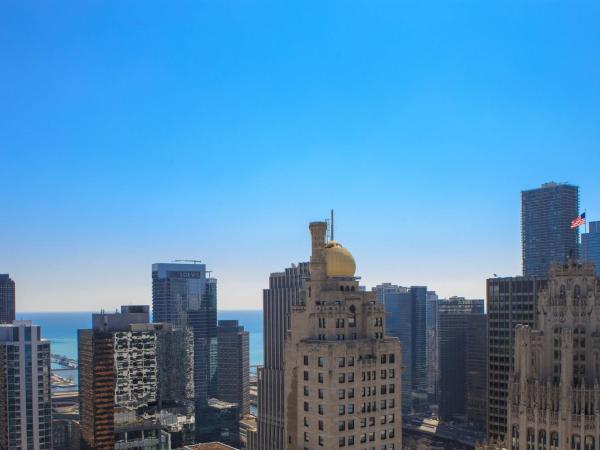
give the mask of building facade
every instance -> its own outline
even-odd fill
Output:
[[[589,232],[582,233],[581,237],[580,254],[581,260],[585,262],[593,262],[596,268],[597,274],[600,275],[600,221],[589,222]]]
[[[173,324],[177,327],[191,329],[194,337],[194,387],[196,418],[196,424],[201,421],[208,403],[208,399],[216,395],[217,345],[217,280],[208,276],[205,264],[195,263],[158,263],[152,265],[152,271],[153,321]],[[197,436],[198,440],[202,440],[202,436]]]
[[[209,399],[204,419],[197,425],[198,429],[198,433],[202,438],[204,442],[220,442],[231,446],[237,449],[240,443],[240,413],[238,404],[226,402],[218,399]]]
[[[314,221],[310,226],[312,242],[312,252],[309,269],[310,275],[301,292],[299,303],[292,307],[291,323],[285,343],[284,410],[285,450],[352,447],[360,449],[397,450],[402,449],[401,389],[401,348],[397,338],[388,337],[385,332],[385,311],[383,305],[377,303],[375,294],[360,289],[352,255],[335,241],[326,241],[327,223]]]
[[[0,324],[11,324],[15,319],[15,284],[8,274],[0,274]]]
[[[412,286],[405,292],[388,292],[384,294],[384,304],[387,315],[386,328],[387,335],[399,338],[402,345],[402,364],[404,368],[402,375],[403,405],[403,412],[407,414],[413,412],[424,412],[428,410],[427,342],[426,306],[427,288],[420,286]]]
[[[258,370],[258,410],[257,433],[256,440],[252,436],[249,440],[257,447],[249,447],[253,450],[280,450],[284,448],[284,347],[285,337],[290,325],[290,313],[293,305],[300,304],[300,292],[305,280],[309,275],[309,263],[303,262],[285,269],[284,272],[272,273],[269,278],[269,288],[263,291],[263,336],[264,366]]]
[[[440,418],[445,421],[456,420],[464,420],[474,423],[480,430],[485,430],[485,401],[482,408],[476,398],[483,399],[487,396],[484,382],[487,378],[486,339],[486,322],[484,312],[484,299],[467,299],[460,297],[452,297],[449,299],[440,301],[438,305],[440,369],[439,410]]]
[[[92,329],[78,330],[81,445],[82,449],[129,449],[166,450],[170,448],[169,435],[164,431],[159,419],[157,404],[158,380],[156,349],[157,332],[154,324],[149,324],[149,308],[145,306],[123,306],[120,313],[101,313],[92,315]]]
[[[571,449],[596,450],[600,439],[600,290],[600,280],[592,263],[579,264],[571,259],[567,264],[551,266],[548,286],[539,293],[535,326],[517,326],[514,351],[514,366],[510,373],[508,403],[509,407],[507,440],[510,448],[515,450],[538,449],[564,450]]]
[[[243,326],[240,326],[238,320],[219,320],[217,334],[218,340],[217,385],[218,399],[238,405],[241,416],[243,416],[250,413],[249,382],[249,332],[245,331]]]
[[[430,403],[437,402],[439,371],[439,358],[437,333],[438,327],[438,308],[439,298],[435,291],[427,291],[426,298],[426,361],[427,383],[427,391]]]
[[[32,325],[30,321],[16,321],[11,324],[0,324],[0,450],[52,450],[51,366],[50,343],[41,338],[41,331],[39,326]]]
[[[579,187],[567,184],[550,182],[544,184],[539,188],[523,191],[521,197],[521,223],[522,245],[523,276],[547,277],[551,263],[563,263],[570,255],[574,258],[578,258],[579,245],[578,243],[579,233],[578,229],[571,229],[570,225],[572,220],[579,215]]]
[[[487,338],[488,346],[488,385],[487,408],[487,437],[490,442],[504,440],[507,428],[507,405],[509,372],[512,366],[515,330],[516,326],[520,324],[535,326],[535,311],[538,293],[547,285],[547,278],[525,277],[488,278],[486,285],[488,315]]]

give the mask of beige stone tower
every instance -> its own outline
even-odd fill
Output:
[[[300,304],[293,307],[285,348],[285,394],[284,399],[286,448],[290,450],[335,449],[346,447],[359,449],[401,450],[401,353],[399,339],[385,336],[385,315],[383,305],[376,303],[375,292],[367,292],[360,288],[355,272],[355,262],[350,252],[334,241],[326,241],[327,223],[314,222],[309,225],[312,241],[312,253],[310,261],[310,275],[301,293]]]
[[[508,394],[507,448],[517,450],[535,449],[554,450],[572,449],[581,450],[594,450],[600,447],[600,281],[597,277],[593,264],[579,264],[571,260],[566,264],[551,267],[548,288],[541,292],[537,308],[537,329],[519,325],[515,331],[514,368],[509,378]]]

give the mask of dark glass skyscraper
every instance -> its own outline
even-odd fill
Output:
[[[484,301],[480,299],[472,300],[459,297],[454,297],[447,300],[438,301],[438,331],[440,362],[439,410],[441,419],[446,421],[466,417],[472,422],[476,422],[483,432],[485,425],[485,401],[481,404],[476,402],[477,396],[483,401],[486,396],[486,389],[485,385],[486,375],[486,324],[484,312]]]
[[[218,399],[226,402],[238,404],[240,415],[249,414],[250,410],[249,387],[249,332],[245,331],[243,326],[240,326],[238,320],[220,320],[218,323],[218,356],[217,373]]]
[[[581,247],[580,256],[582,261],[594,262],[596,268],[596,272],[600,277],[600,221],[589,222],[589,232],[582,234],[581,241]]]
[[[15,284],[8,274],[0,274],[0,324],[4,323],[11,324],[15,319]]]
[[[413,286],[406,292],[387,292],[383,295],[383,299],[387,315],[386,326],[386,334],[400,339],[402,346],[402,362],[404,369],[402,375],[402,397],[403,409],[406,414],[412,411],[422,411],[427,408],[426,333],[426,307],[427,287]]]
[[[216,394],[217,342],[217,280],[207,276],[206,265],[197,263],[192,264],[184,263],[158,263],[152,265],[153,295],[153,321],[170,323],[178,327],[187,327],[192,330],[194,337],[194,386],[196,409],[196,423],[202,420],[203,410],[208,406],[208,399]]]
[[[522,242],[523,276],[547,277],[549,268],[551,262],[563,263],[570,254],[576,259],[578,258],[578,242],[579,230],[570,228],[571,221],[579,215],[579,188],[572,185],[555,183],[544,183],[540,188],[522,191],[522,213],[521,220]]]

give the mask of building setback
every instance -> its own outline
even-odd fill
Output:
[[[11,324],[15,319],[15,284],[8,274],[0,274],[0,324]]]
[[[285,269],[284,272],[272,273],[269,278],[269,288],[263,291],[263,332],[264,366],[258,370],[258,410],[257,433],[256,439],[249,437],[252,442],[256,442],[256,447],[251,450],[280,450],[284,448],[284,411],[283,407],[284,397],[284,341],[290,322],[290,312],[293,305],[300,304],[300,291],[305,280],[309,275],[309,263],[303,262]]]
[[[405,292],[385,292],[384,299],[385,310],[387,314],[386,334],[399,338],[402,345],[402,363],[404,368],[402,376],[403,406],[403,413],[422,412],[428,410],[427,357],[427,338],[426,309],[427,287],[412,286]]]
[[[521,223],[522,245],[523,275],[527,276],[546,277],[551,263],[564,263],[570,254],[573,258],[578,259],[579,244],[578,243],[579,231],[570,227],[571,222],[579,213],[579,188],[576,186],[551,182],[543,184],[540,188],[522,191],[521,198]]]
[[[312,253],[310,263],[310,276],[301,291],[299,303],[292,307],[290,328],[285,341],[284,365],[285,373],[284,379],[285,443],[283,448],[288,450],[350,447],[389,450],[402,449],[402,428],[400,383],[401,369],[401,352],[399,339],[385,335],[385,311],[383,305],[377,303],[375,293],[361,290],[355,272],[355,263],[351,254],[337,242],[325,240],[327,226],[326,222],[312,222],[310,226],[312,242]]]
[[[52,446],[51,374],[50,343],[42,338],[40,327],[32,325],[30,321],[16,321],[11,324],[0,324],[0,450],[51,450]]]
[[[479,299],[473,300],[460,297],[453,297],[447,300],[441,300],[438,304],[438,320],[440,363],[439,410],[440,418],[445,421],[456,420],[465,420],[476,423],[483,432],[485,428],[485,401],[482,408],[474,399],[479,395],[485,399],[486,361],[486,324],[484,312],[484,301]]]
[[[486,287],[488,314],[488,368],[487,433],[489,441],[504,440],[506,433],[507,413],[508,380],[512,362],[512,357],[514,349],[514,336],[516,325],[521,324],[534,326],[538,292],[547,285],[547,278],[525,277],[488,278]]]
[[[238,320],[219,320],[217,332],[218,340],[218,358],[217,369],[218,399],[226,402],[238,404],[239,411],[242,416],[250,413],[249,384],[249,332],[245,331],[243,326],[240,326]]]
[[[582,233],[580,251],[581,260],[585,262],[591,262],[595,265],[597,274],[600,275],[600,221],[589,222],[589,232]]]

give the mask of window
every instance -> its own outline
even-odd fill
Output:
[[[340,373],[338,376],[338,382],[341,383],[345,383],[345,373]]]
[[[395,363],[395,356],[392,352],[392,354],[389,354],[389,362],[390,364]]]
[[[339,357],[338,360],[338,367],[341,367],[339,368],[345,367],[345,358],[343,357]]]
[[[354,414],[354,404],[349,404],[348,407],[348,413],[350,414]]]
[[[322,389],[318,389],[318,397],[319,399],[323,399],[324,397],[324,390]]]
[[[348,398],[350,399],[354,398],[354,388],[349,388],[348,391]]]
[[[354,382],[354,372],[349,372],[348,375],[348,382]]]
[[[387,356],[386,354],[382,354],[381,357],[381,363],[384,364],[385,364],[387,360]]]
[[[308,418],[305,415],[303,419],[304,423],[304,426],[307,427],[309,426]]]
[[[535,450],[535,433],[534,429],[530,428],[527,431],[527,450]]]
[[[579,435],[575,434],[573,436],[572,434],[571,445],[571,449],[574,450],[581,450],[581,439]]]
[[[538,436],[538,450],[547,450],[547,442],[546,431],[544,430],[540,430]]]
[[[354,356],[350,356],[349,358],[348,356],[348,365],[349,367],[354,366]]]
[[[348,421],[348,430],[353,430],[354,428],[354,419]]]
[[[395,386],[394,384],[390,384],[388,389],[390,394],[391,394],[395,393]]]
[[[395,370],[393,369],[389,369],[389,378],[394,378],[395,376]]]
[[[339,421],[338,424],[338,431],[345,431],[345,427],[346,423],[345,421]]]
[[[304,442],[309,442],[309,436],[307,432],[304,432]]]
[[[338,414],[340,415],[344,415],[345,413],[345,405],[339,405],[338,408]]]
[[[322,420],[319,420],[318,423],[318,427],[319,431],[324,431],[324,425]]]
[[[307,355],[304,355],[303,358],[304,365],[307,366],[309,363],[309,359]]]
[[[319,404],[318,407],[318,413],[319,415],[323,415],[324,413],[324,409],[322,404]]]
[[[304,381],[308,381],[309,379],[309,373],[308,371],[304,371],[303,376]]]
[[[380,386],[380,391],[381,395],[385,395],[387,392],[387,384],[386,386],[385,384]]]
[[[593,436],[587,435],[586,437],[585,435],[584,450],[595,450],[595,440]]]
[[[511,441],[511,450],[519,450],[519,432],[517,424],[512,426]]]
[[[308,386],[304,386],[303,390],[304,396],[309,396],[309,393]]]
[[[550,450],[558,450],[559,448],[559,436],[557,432],[551,432],[550,435]],[[518,437],[518,429],[517,431],[517,439]]]
[[[324,367],[325,363],[325,358],[323,357],[318,357],[318,366],[320,367]]]
[[[380,374],[380,378],[382,379],[386,379],[387,377],[387,371],[384,369],[382,369]]]
[[[309,410],[309,404],[308,402],[304,402],[304,411],[308,412]]]
[[[345,447],[345,437],[343,436],[341,438],[340,436],[338,440],[339,444],[339,447]]]
[[[345,389],[339,389],[338,392],[338,399],[341,400],[345,399]]]
[[[318,438],[318,442],[319,446],[323,446],[324,444],[324,440],[322,436],[319,436]]]
[[[324,381],[324,377],[323,373],[318,373],[318,381],[319,383],[323,383]]]

